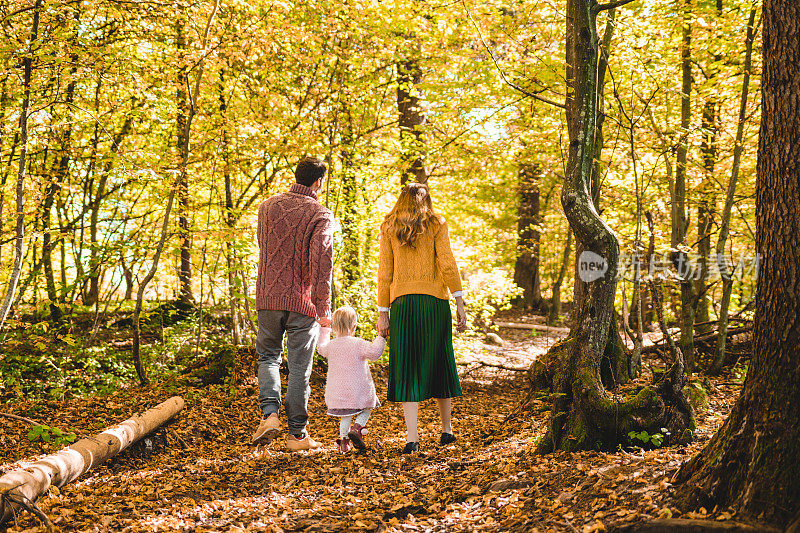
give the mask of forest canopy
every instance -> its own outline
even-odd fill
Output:
[[[132,297],[150,264],[171,187],[182,173],[163,259],[145,299],[188,298],[218,304],[255,276],[254,210],[263,198],[288,189],[296,161],[306,153],[326,158],[331,176],[322,199],[341,223],[336,260],[337,298],[365,310],[373,306],[377,227],[418,153],[437,208],[451,220],[458,255],[473,294],[504,299],[519,251],[516,227],[521,167],[535,166],[541,205],[539,260],[542,293],[549,298],[558,274],[568,231],[558,200],[566,162],[564,5],[557,2],[305,2],[61,2],[3,4],[4,61],[0,85],[2,176],[0,180],[1,277],[6,288],[13,271],[16,184],[22,149],[19,119],[26,92],[26,67],[30,72],[23,214],[24,254],[12,311],[34,304],[42,316],[77,305],[100,306]],[[623,253],[635,251],[638,199],[654,215],[656,252],[669,251],[672,200],[679,147],[685,140],[687,244],[696,254],[716,232],[733,162],[750,2],[697,3],[683,16],[679,3],[640,1],[600,15],[600,29],[613,33],[602,47],[609,60],[602,100],[604,148],[599,159],[602,214],[620,236]],[[753,191],[759,100],[751,97],[746,105],[740,169],[725,252],[738,260],[753,254]],[[681,123],[681,47],[683,23],[691,26],[691,97],[688,126]],[[731,310],[737,310],[753,297],[752,270],[736,282]],[[417,123],[401,127],[397,102],[408,93]],[[749,92],[758,92],[759,36],[756,32]],[[719,301],[717,282],[700,298],[701,302]],[[569,277],[562,279],[564,298],[569,299],[571,284]]]

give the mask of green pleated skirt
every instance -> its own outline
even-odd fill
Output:
[[[432,398],[449,398],[463,395],[457,373],[452,342],[452,317],[449,301],[423,294],[410,294],[398,297],[392,302],[390,310],[389,363],[390,371],[387,397],[389,401],[404,402],[417,402]]]

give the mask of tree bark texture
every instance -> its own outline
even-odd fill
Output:
[[[759,139],[756,187],[756,247],[761,259],[757,284],[753,354],[742,393],[725,423],[703,451],[683,466],[677,476],[680,485],[677,497],[684,507],[732,507],[742,514],[763,519],[783,526],[800,519],[800,410],[796,407],[800,393],[800,215],[800,108],[797,104],[800,94],[800,6],[795,0],[766,0],[763,5],[764,19],[761,129]]]

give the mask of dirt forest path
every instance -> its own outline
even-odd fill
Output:
[[[312,386],[310,435],[326,445],[321,451],[285,453],[282,438],[266,447],[254,448],[247,443],[258,420],[256,386],[202,388],[162,385],[67,403],[16,404],[5,410],[90,435],[109,424],[179,393],[188,401],[186,409],[174,424],[71,484],[44,497],[40,506],[63,531],[382,531],[602,531],[612,525],[649,517],[678,516],[677,510],[664,506],[673,472],[712,435],[727,414],[739,385],[729,382],[715,383],[709,392],[710,408],[699,414],[697,439],[691,446],[645,452],[608,454],[591,452],[534,456],[535,440],[543,434],[548,414],[542,403],[534,403],[533,410],[507,420],[528,389],[524,373],[477,365],[475,360],[502,361],[513,367],[525,366],[536,353],[557,340],[500,332],[511,341],[502,347],[489,347],[460,366],[464,396],[454,402],[454,428],[459,440],[446,448],[438,445],[439,425],[434,401],[424,402],[420,414],[420,454],[400,456],[405,429],[399,405],[386,403],[369,419],[368,451],[344,455],[332,449],[339,425],[324,412],[324,377],[315,371]],[[0,418],[0,465],[44,452],[26,439],[27,427],[18,421]],[[10,531],[43,531],[33,517],[23,514]],[[387,382],[385,365],[372,368],[379,394],[385,398]],[[720,509],[709,511],[706,517],[730,518]]]

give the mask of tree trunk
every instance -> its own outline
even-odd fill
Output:
[[[397,64],[397,79],[398,83],[397,96],[399,120],[402,169],[401,184],[405,184],[408,180],[412,179],[420,183],[427,183],[428,175],[424,160],[425,152],[425,146],[423,134],[426,122],[426,118],[420,104],[418,85],[422,82],[422,70],[417,59],[408,59]],[[413,50],[419,51],[418,44]]]
[[[698,211],[697,237],[698,249],[698,278],[695,283],[697,305],[695,323],[704,324],[696,328],[696,333],[710,332],[710,322],[709,304],[712,296],[708,292],[709,265],[711,254],[711,237],[717,206],[717,194],[714,173],[717,155],[717,139],[719,127],[719,104],[717,66],[723,57],[717,50],[711,57],[712,64],[708,68],[709,72],[706,85],[709,93],[704,104],[701,125],[701,144],[700,148],[704,172],[698,195],[697,207]],[[721,24],[723,4],[721,0],[716,0],[716,24]]]
[[[336,210],[341,213],[342,227],[342,248],[340,254],[340,263],[342,271],[341,290],[349,298],[349,291],[353,288],[360,277],[361,263],[360,265],[361,234],[359,216],[359,202],[361,194],[356,174],[356,166],[354,160],[354,139],[353,122],[349,103],[343,102],[343,117],[341,147],[340,153],[341,161],[341,169],[340,174],[341,186],[339,204]]]
[[[8,76],[4,76],[0,88],[0,166],[2,166],[2,177],[0,177],[0,264],[3,264],[2,257],[4,222],[5,198],[5,191],[9,173],[9,169],[12,165],[13,160],[18,140],[19,132],[15,132],[14,139],[11,145],[9,160],[7,166],[3,160],[2,155],[8,133],[6,129],[7,123],[6,112],[11,102],[11,97],[8,92],[7,86]]]
[[[51,321],[58,324],[61,320],[62,312],[58,304],[61,299],[56,289],[52,258],[52,253],[57,243],[53,239],[51,228],[51,219],[53,207],[61,190],[61,186],[67,173],[69,163],[73,129],[72,112],[76,82],[75,76],[77,72],[77,55],[73,54],[70,59],[73,65],[70,71],[70,77],[65,94],[65,107],[67,114],[67,120],[63,132],[57,136],[56,146],[60,149],[53,161],[53,167],[50,174],[47,178],[42,205],[42,227],[43,231],[42,250],[42,257]],[[75,27],[79,25],[79,16],[80,10],[75,10]],[[77,28],[71,43],[74,46],[77,35]],[[63,272],[65,267],[62,263],[61,267]]]
[[[42,0],[36,0],[33,11],[33,15],[28,52],[22,59],[23,73],[23,95],[19,121],[20,137],[20,152],[16,188],[16,206],[17,214],[16,219],[15,258],[9,285],[0,310],[0,331],[2,329],[14,299],[14,295],[21,272],[24,249],[24,211],[25,207],[24,186],[24,181],[26,173],[28,140],[28,117],[30,106],[32,60],[38,36],[39,25]]]
[[[748,18],[746,38],[742,88],[731,175],[727,190],[725,203],[722,214],[718,239],[716,247],[716,258],[722,282],[722,295],[718,322],[719,334],[714,361],[710,370],[711,375],[717,375],[721,371],[725,361],[726,343],[728,324],[728,313],[733,284],[730,265],[725,254],[725,248],[729,232],[731,215],[743,147],[743,137],[749,88],[752,59],[752,53],[755,30],[755,21],[757,6],[754,2]]]
[[[590,183],[596,146],[595,141],[598,107],[598,41],[596,18],[600,8],[590,0],[567,0],[567,47],[572,66],[568,71],[567,113],[570,135],[570,144],[565,181],[562,193],[562,206],[577,240],[583,249],[578,270],[584,284],[583,303],[574,310],[576,315],[569,338],[549,351],[531,374],[536,382],[549,385],[553,402],[548,432],[539,443],[538,452],[545,453],[556,450],[613,449],[627,441],[628,431],[643,430],[652,433],[668,428],[667,443],[685,441],[694,429],[694,419],[682,391],[684,379],[680,359],[654,388],[645,387],[633,398],[619,404],[608,396],[602,382],[601,371],[612,330],[619,246],[616,235],[600,216],[590,192]]]
[[[51,486],[62,487],[114,456],[174,418],[185,407],[182,397],[175,396],[146,411],[105,430],[94,437],[83,439],[57,452],[25,465],[23,469],[9,471],[0,477],[0,527],[23,509],[27,509],[36,513],[49,526],[53,526],[36,504]]]
[[[537,164],[522,164],[519,170],[519,204],[517,228],[518,244],[517,256],[514,272],[514,283],[523,289],[523,294],[515,303],[519,306],[526,308],[536,309],[540,308],[542,303],[540,273],[540,228],[541,222],[539,181],[541,172]]]
[[[141,359],[140,348],[141,337],[140,318],[143,307],[144,293],[148,284],[152,280],[156,273],[159,261],[168,235],[169,219],[180,178],[180,175],[178,175],[170,190],[166,205],[161,231],[160,239],[157,245],[152,264],[150,269],[143,280],[139,283],[135,307],[133,317],[134,334],[132,352],[132,357],[134,366],[141,385],[145,386],[149,384],[149,379]]]
[[[124,253],[122,253],[120,259],[120,266],[122,267],[124,280],[125,280],[125,293],[124,300],[128,301],[132,299],[133,293],[133,287],[134,279],[132,267],[126,263]]]
[[[547,326],[555,326],[558,321],[561,311],[561,288],[568,268],[569,258],[571,254],[572,236],[572,232],[569,228],[567,231],[567,241],[564,250],[561,264],[558,275],[553,285],[551,301],[547,321]]]
[[[785,526],[800,518],[800,411],[796,406],[800,393],[800,275],[796,266],[800,263],[800,157],[800,61],[800,4],[792,0],[764,0],[762,102],[756,184],[756,248],[761,260],[758,274],[754,331],[754,350],[742,393],[725,423],[703,451],[682,467],[677,476],[680,484],[676,498],[684,507],[733,508],[736,513]]]
[[[632,302],[630,310],[629,327],[634,330],[640,330],[649,329],[654,320],[654,311],[649,291],[641,289],[639,297],[635,293],[632,298]],[[648,247],[643,259],[641,268],[645,275],[649,275],[651,269],[655,258],[655,238],[652,215],[651,211],[646,211],[645,216],[647,220],[649,231],[649,238]],[[641,316],[642,325],[637,324]],[[641,311],[638,303],[641,299]]]
[[[594,154],[591,166],[591,173],[589,181],[589,188],[592,200],[598,213],[602,213],[600,206],[601,181],[603,165],[601,157],[603,146],[603,126],[605,118],[604,91],[605,76],[607,69],[611,42],[615,26],[615,9],[610,9],[608,13],[608,18],[602,40],[600,44],[597,71],[597,113],[595,127]],[[575,253],[573,297],[573,308],[583,305],[585,289],[585,284],[581,279],[578,271],[580,255],[585,251],[580,241],[576,239]],[[567,106],[567,122],[570,138],[574,139],[570,118],[576,111]],[[570,69],[568,65],[567,70],[569,76]]]
[[[168,234],[169,217],[176,193],[181,189],[180,184],[186,180],[186,171],[176,173],[176,178],[170,190],[161,231],[160,239],[155,252],[151,268],[138,287],[136,306],[134,312],[133,362],[141,385],[147,385],[149,381],[141,361],[140,352],[140,317],[143,305],[143,298],[146,287],[155,275],[160,257]],[[189,111],[186,117],[185,128],[183,135],[185,143],[185,154],[188,158],[188,151],[192,121],[195,114],[204,70],[204,59],[211,25],[219,7],[220,0],[215,0],[213,8],[206,23],[202,45],[202,57],[196,66],[197,73],[194,88],[194,92],[189,101]],[[178,28],[183,28],[183,19],[179,16]],[[187,76],[186,83],[187,92],[189,87]],[[187,160],[183,159],[184,169]]]
[[[686,212],[686,191],[688,140],[691,114],[690,97],[692,86],[691,44],[693,14],[690,0],[684,0],[682,19],[682,32],[681,55],[682,80],[680,138],[677,151],[674,200],[675,204],[671,243],[673,250],[673,258],[680,280],[681,299],[680,320],[681,333],[679,342],[680,348],[686,360],[686,370],[690,375],[695,369],[695,357],[693,343],[696,302],[692,267],[687,249],[686,239],[688,228],[688,222]]]
[[[84,305],[94,305],[98,303],[100,291],[100,281],[103,261],[102,260],[100,245],[98,239],[100,210],[107,193],[106,188],[118,154],[120,150],[120,145],[132,130],[134,115],[132,111],[126,118],[121,129],[113,139],[110,149],[110,156],[100,175],[94,197],[91,202],[90,221],[90,270],[88,278],[89,288],[84,299]]]
[[[225,191],[224,220],[228,228],[228,237],[225,244],[226,248],[225,256],[227,272],[229,309],[232,326],[231,330],[234,346],[242,345],[240,322],[238,314],[236,272],[237,268],[235,254],[234,240],[236,220],[233,210],[233,199],[230,166],[230,144],[227,117],[227,102],[225,92],[225,83],[226,69],[222,68],[220,72],[219,89],[219,110],[222,122],[221,152],[223,163],[223,174]]]
[[[186,31],[185,6],[180,5],[176,19],[176,45],[178,53],[178,65],[176,94],[177,106],[176,131],[178,154],[178,219],[180,247],[180,266],[178,274],[180,288],[179,299],[183,304],[194,305],[194,298],[192,290],[191,251],[192,240],[189,228],[189,204],[188,175],[187,170],[190,147],[189,140],[189,115],[193,113],[188,94],[189,86],[186,52],[187,46]]]
[[[99,295],[99,284],[96,285],[96,290],[90,279],[94,274],[96,260],[91,255],[94,245],[90,247],[89,272],[87,278],[83,263],[84,246],[77,246],[75,250],[76,280],[74,294],[78,292],[79,285],[78,280],[80,280],[80,289],[84,305],[91,306],[95,304]],[[89,159],[82,187],[82,204],[94,206],[91,194],[94,189],[95,173],[99,151],[101,129],[99,122],[95,120]],[[104,79],[103,73],[99,71],[94,89],[94,115],[99,117],[100,111],[102,90]],[[79,226],[77,242],[84,243],[86,227],[82,214]],[[70,302],[74,301],[73,295]],[[96,232],[94,237],[96,243]],[[90,208],[90,218],[92,211]]]

